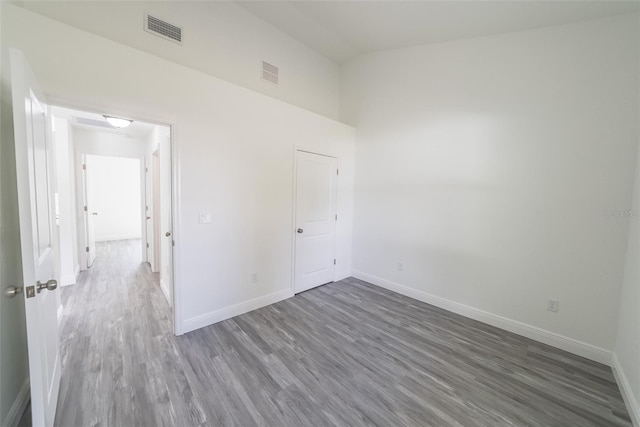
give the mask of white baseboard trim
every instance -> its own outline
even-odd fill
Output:
[[[182,331],[186,333],[248,312],[292,297],[293,293],[291,289],[287,289],[253,299],[198,316],[184,320]]]
[[[2,426],[11,427],[17,426],[20,420],[23,413],[27,406],[30,399],[30,385],[28,377],[23,384],[10,409],[2,423]]]
[[[141,235],[119,234],[115,235],[110,235],[106,236],[96,237],[95,241],[98,242],[112,241],[119,240],[128,240],[141,239],[142,237]]]
[[[488,312],[412,288],[364,272],[353,270],[353,276],[359,279],[381,287],[472,319],[534,340],[569,352],[606,365],[611,366],[612,360],[612,352],[605,349],[558,334],[508,318]]]
[[[170,295],[168,286],[166,282],[162,280],[160,280],[160,287],[170,307],[174,306],[173,305]]]
[[[634,395],[633,389],[632,389],[628,378],[622,367],[616,354],[614,352],[612,359],[612,370],[617,383],[620,389],[623,399],[628,410],[634,427],[640,427],[640,401],[638,397]]]

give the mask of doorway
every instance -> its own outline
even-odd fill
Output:
[[[78,272],[65,285],[77,283],[82,272],[91,270],[100,259],[101,249],[121,247],[128,252],[126,262],[134,260],[145,265],[151,281],[156,281],[171,309],[173,305],[173,260],[171,127],[148,122],[124,120],[126,127],[113,126],[107,119],[108,115],[54,106],[52,110],[55,119],[54,134],[64,135],[64,145],[54,137],[56,145],[65,149],[55,155],[70,159],[69,167],[58,171],[70,175],[70,179],[58,179],[58,183],[71,183],[56,189],[64,203],[59,206],[60,231],[72,228],[75,234],[74,244],[60,249],[61,259],[77,263],[61,269]],[[129,245],[107,245],[107,242],[130,240]],[[76,256],[65,256],[64,251],[74,251]],[[110,256],[113,261],[126,258]],[[73,197],[61,197],[70,193]],[[62,227],[66,222],[72,225]]]
[[[336,263],[337,180],[338,173],[337,158],[329,156],[297,150],[296,154],[295,193],[295,251],[294,274],[294,292],[299,293],[334,280]]]

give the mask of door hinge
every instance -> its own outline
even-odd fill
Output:
[[[149,248],[150,247],[149,243],[146,243],[146,248]]]
[[[87,253],[88,251],[89,253],[90,249],[87,245],[86,250]]]
[[[84,207],[84,211],[87,212],[88,210],[88,206],[85,205]]]
[[[334,259],[333,262],[334,265],[336,265],[336,259]]]
[[[175,246],[175,242],[176,241],[172,240],[172,246]]]
[[[149,209],[148,205],[145,205],[145,210],[148,211]]]
[[[336,213],[335,215],[335,219],[337,222],[338,217]]]
[[[87,165],[85,164],[83,164],[82,167],[83,170],[86,170],[87,169]]]
[[[336,170],[336,175],[339,175],[339,169]]]
[[[145,167],[145,172],[148,172],[148,167]]]

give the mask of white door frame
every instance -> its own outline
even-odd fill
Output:
[[[48,96],[50,105],[94,113],[112,115],[118,117],[125,117],[135,120],[170,128],[171,176],[171,220],[172,236],[174,244],[172,254],[173,304],[172,303],[174,335],[184,335],[185,329],[182,320],[182,293],[181,285],[176,278],[180,276],[180,266],[181,254],[179,242],[180,234],[179,230],[180,216],[178,204],[180,184],[179,180],[180,172],[180,163],[178,147],[179,135],[179,124],[175,120],[159,117],[141,116],[135,112],[122,107],[112,108],[102,107],[98,105],[81,104],[59,96]]]
[[[320,149],[313,147],[303,145],[295,144],[292,151],[293,161],[293,171],[292,200],[291,245],[291,272],[290,285],[291,295],[295,295],[295,275],[296,253],[296,248],[297,200],[297,173],[298,169],[297,160],[297,152],[300,151],[312,154],[335,158],[337,165],[339,171],[341,157],[335,152],[329,149],[324,148]],[[338,173],[336,187],[336,213],[339,209],[339,199],[338,194],[340,190],[340,177]],[[334,252],[337,258],[337,224],[334,223],[336,236],[334,244],[336,245]],[[337,268],[334,268],[333,281],[337,281]]]

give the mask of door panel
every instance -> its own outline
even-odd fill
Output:
[[[335,266],[335,226],[337,174],[337,159],[321,155],[298,151],[296,155],[296,222],[295,277],[294,289],[296,293],[333,281]]]
[[[52,189],[50,164],[52,160],[50,150],[52,141],[47,106],[31,70],[20,52],[12,49],[10,57],[11,63],[17,182],[23,279],[31,394],[32,425],[49,427],[54,423],[57,399],[60,383],[60,372],[61,364],[59,346],[57,312],[59,306],[58,291],[50,281],[50,290],[36,290],[38,283],[47,283],[54,275],[56,237],[52,231],[55,217],[51,200]]]
[[[86,247],[85,249],[87,253],[86,258],[86,267],[91,268],[95,260],[96,256],[95,229],[95,218],[98,214],[93,209],[92,197],[94,184],[93,181],[91,160],[92,156],[87,155],[83,155],[83,188],[84,202],[85,234],[86,242],[85,240]]]
[[[172,219],[171,215],[172,211],[171,153],[170,134],[169,128],[164,128],[160,131],[159,152],[158,160],[159,170],[159,214],[161,232],[160,263],[160,277],[161,287],[170,305],[173,306],[173,240]]]

